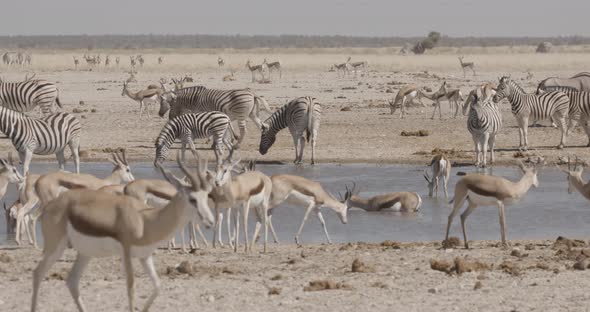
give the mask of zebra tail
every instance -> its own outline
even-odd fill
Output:
[[[59,99],[59,96],[57,96],[55,102],[56,100],[56,104],[60,107],[58,108],[61,108],[63,109],[63,107]]]
[[[260,97],[261,96],[254,95],[254,100],[258,103],[258,107],[260,110],[260,103],[262,103],[262,108],[269,113],[273,114],[267,102],[264,98]]]
[[[308,116],[306,131],[306,141],[309,142],[310,140],[312,129],[311,129],[313,121],[313,112],[314,104],[313,99],[310,98],[310,100],[308,103],[308,108],[307,112]]]
[[[229,123],[229,129],[234,140],[237,140],[238,138],[238,137],[234,129],[231,120]]]

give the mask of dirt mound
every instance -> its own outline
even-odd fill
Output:
[[[466,272],[470,272],[490,270],[492,267],[492,265],[465,257],[464,258],[456,257],[453,262],[448,261],[444,260],[439,260],[431,259],[430,262],[431,269],[444,272],[448,274],[452,274],[455,273],[459,275]]]
[[[363,262],[358,258],[355,258],[352,264],[352,272],[357,273],[373,273],[376,271],[374,267],[368,265]]]
[[[453,236],[448,239],[442,241],[442,248],[445,249],[450,249],[459,247],[461,245],[461,241],[458,237],[454,236]]]
[[[344,289],[351,289],[353,288],[349,285],[344,283],[336,282],[335,282],[331,280],[318,280],[314,281],[311,281],[308,286],[304,286],[304,291],[319,291],[323,290]]]

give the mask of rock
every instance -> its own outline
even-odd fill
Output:
[[[278,274],[274,276],[270,279],[274,281],[281,280],[284,278],[281,274]]]
[[[520,269],[518,265],[510,261],[506,260],[507,261],[502,262],[499,267],[501,269],[505,272],[514,276],[519,276],[521,273]]]
[[[83,110],[76,108],[75,108],[71,111],[74,113],[82,113],[83,111]]]
[[[85,105],[85,102],[81,100],[79,102],[80,107],[81,106]]]
[[[280,295],[281,293],[281,289],[276,287],[271,287],[268,294],[271,295]]]
[[[207,298],[207,302],[210,302],[211,303],[215,302],[215,297],[213,295],[209,295]]]
[[[474,290],[478,290],[482,288],[483,286],[482,282],[481,281],[477,281],[474,286]]]
[[[193,275],[195,272],[194,266],[190,263],[187,261],[182,261],[178,267],[176,268],[179,273]]]
[[[588,266],[589,263],[588,262],[585,258],[584,260],[579,261],[574,264],[573,267],[576,270],[585,270]]]
[[[4,263],[8,263],[12,262],[12,259],[8,254],[4,253],[0,253],[0,262]]]
[[[455,270],[459,275],[463,273],[468,272],[487,270],[491,269],[491,265],[475,260],[470,260],[466,258],[462,258],[458,257],[454,259],[455,266]]]
[[[346,106],[342,108],[341,107],[340,111],[350,111],[353,109],[349,106]]]
[[[429,290],[428,288],[428,293],[434,294],[438,293],[438,289],[436,288],[430,288]]]
[[[92,113],[96,113],[97,111],[97,109],[93,108],[89,111]]]

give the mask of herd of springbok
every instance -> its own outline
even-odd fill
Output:
[[[251,119],[261,131],[259,152],[264,155],[275,141],[278,131],[288,128],[293,138],[296,152],[295,164],[303,163],[303,147],[309,141],[314,164],[315,144],[319,131],[322,107],[315,97],[307,96],[299,97],[272,111],[263,97],[248,89],[220,90],[183,85],[193,79],[189,76],[171,80],[171,86],[165,78],[135,93],[128,88],[133,75],[123,83],[122,94],[139,103],[141,119],[144,109],[150,118],[150,105],[160,105],[160,118],[168,111],[168,120],[156,140],[154,165],[165,179],[135,179],[124,149],[112,154],[113,173],[103,179],[80,171],[76,161],[76,174],[62,170],[40,175],[27,170],[33,154],[56,153],[61,170],[65,163],[63,152],[68,144],[77,156],[80,129],[75,119],[66,113],[47,112],[45,117],[33,118],[24,114],[40,104],[10,103],[11,99],[19,99],[26,88],[56,88],[45,81],[28,79],[23,82],[0,82],[0,120],[12,120],[23,131],[15,131],[10,124],[3,123],[0,128],[11,140],[25,166],[23,175],[9,152],[7,159],[0,158],[0,199],[5,195],[9,184],[17,184],[18,199],[10,205],[4,205],[7,230],[14,232],[17,244],[21,244],[22,236],[26,235],[30,244],[37,246],[36,221],[40,221],[43,240],[43,256],[33,272],[32,312],[37,310],[40,285],[51,266],[58,261],[68,246],[78,253],[66,283],[79,310],[86,311],[79,289],[80,278],[92,258],[121,256],[126,274],[129,311],[135,310],[132,258],[137,258],[153,283],[154,289],[143,310],[147,311],[159,293],[160,283],[154,265],[154,252],[161,246],[175,247],[174,237],[181,232],[182,249],[186,250],[184,235],[188,229],[191,249],[198,246],[196,230],[205,244],[209,245],[201,229],[213,227],[213,248],[228,246],[237,252],[240,247],[240,232],[243,236],[243,250],[249,254],[262,234],[263,252],[267,252],[269,229],[275,243],[279,242],[273,223],[273,211],[286,202],[304,209],[303,218],[293,240],[300,245],[304,226],[311,212],[319,219],[328,244],[331,240],[321,208],[327,208],[335,212],[343,224],[347,224],[349,208],[357,208],[370,212],[389,210],[410,213],[418,211],[424,202],[416,191],[405,191],[362,197],[356,183],[344,186],[344,192],[336,198],[318,182],[296,175],[282,174],[269,176],[256,168],[255,161],[243,162],[236,155],[246,132],[246,120]],[[590,116],[590,73],[581,73],[568,79],[549,77],[540,83],[536,94],[528,94],[508,76],[501,77],[496,85],[490,83],[476,86],[465,98],[460,89],[451,89],[444,81],[438,91],[430,93],[414,85],[404,85],[390,103],[392,115],[399,106],[402,119],[413,100],[429,99],[442,118],[440,100],[447,100],[456,119],[463,100],[462,113],[468,115],[467,126],[476,146],[476,165],[485,168],[488,143],[492,161],[495,136],[503,123],[498,107],[499,100],[507,98],[518,121],[522,149],[528,149],[527,132],[528,121],[551,120],[561,126],[562,138],[559,147],[564,148],[566,132],[578,123],[585,127],[590,138],[587,122]],[[467,201],[467,207],[460,216],[465,248],[469,248],[465,226],[466,218],[479,206],[496,206],[499,211],[502,244],[506,245],[505,207],[526,194],[530,188],[539,186],[537,175],[546,162],[539,155],[526,164],[519,162],[522,177],[517,181],[479,173],[458,173],[461,177],[454,187],[453,207],[448,219],[445,240],[449,237],[450,228],[455,216]],[[447,155],[435,155],[424,172],[429,197],[437,197],[441,183],[446,200],[452,164]],[[576,157],[575,163],[567,159],[568,169],[559,168],[567,174],[570,194],[576,189],[590,200],[590,184],[582,180],[582,167]],[[184,176],[178,176],[166,169],[164,161],[172,143],[181,140],[183,152],[176,155],[176,163]],[[194,139],[212,139],[216,165],[209,166],[208,157],[199,153],[194,146]],[[264,60],[262,64],[245,63],[255,81],[255,73],[278,71],[280,77],[281,63]],[[352,62],[350,57],[345,63],[333,65],[335,70],[367,70],[368,61]],[[50,129],[51,120],[58,118],[75,126],[74,130],[68,128]],[[93,66],[102,63],[100,55],[84,55],[84,60]],[[130,57],[131,66],[143,66],[145,59],[140,55]],[[250,209],[257,222],[252,234],[248,228]],[[222,238],[222,224],[226,218],[227,239]],[[466,63],[460,58],[462,68],[474,69],[473,63]],[[271,116],[262,121],[259,115],[262,109]],[[197,168],[189,169],[187,158],[195,161]],[[218,57],[219,69],[226,65],[222,57]],[[231,121],[238,121],[238,131],[233,129]],[[190,151],[189,158],[183,154],[187,144]],[[111,58],[108,54],[105,59],[110,64]],[[53,101],[58,102],[56,91]]]

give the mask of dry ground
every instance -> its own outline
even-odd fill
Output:
[[[432,311],[586,311],[590,307],[589,280],[588,271],[577,270],[587,267],[589,251],[587,242],[563,240],[559,243],[548,241],[517,241],[508,249],[499,248],[495,242],[473,242],[471,251],[460,248],[447,250],[441,249],[439,243],[415,243],[399,244],[391,241],[380,244],[357,243],[330,245],[306,245],[300,248],[293,245],[270,246],[270,253],[235,254],[227,249],[196,250],[193,255],[161,250],[156,253],[156,267],[162,281],[161,291],[152,308],[153,311]],[[89,311],[123,311],[127,309],[124,274],[118,259],[109,258],[92,261],[82,279],[81,292]],[[41,252],[29,248],[12,250],[0,248],[0,311],[22,311],[30,306],[31,275]],[[69,250],[52,269],[41,287],[40,298],[41,311],[74,311],[75,307],[63,280],[72,265],[74,254]],[[137,299],[141,307],[151,291],[151,283],[135,262]],[[318,281],[314,288],[308,288],[313,281]],[[337,289],[319,290],[328,287]]]
[[[453,150],[452,158],[459,162],[470,162],[473,155],[473,144],[465,125],[466,117],[451,119],[448,105],[443,103],[444,114],[442,120],[431,120],[430,101],[425,99],[426,107],[412,109],[406,119],[390,115],[387,100],[394,96],[401,84],[413,83],[436,90],[445,78],[451,87],[461,88],[465,95],[476,85],[485,81],[497,81],[498,76],[509,73],[528,90],[533,90],[540,79],[549,76],[569,76],[583,70],[590,60],[590,54],[583,53],[580,47],[561,53],[542,55],[531,53],[529,47],[477,49],[466,55],[466,61],[475,61],[478,76],[464,79],[456,56],[470,51],[445,48],[435,49],[434,55],[404,56],[385,53],[392,51],[383,49],[315,50],[283,50],[276,53],[261,51],[240,52],[232,51],[219,52],[226,59],[226,68],[217,70],[217,53],[199,54],[193,51],[170,51],[143,53],[147,66],[138,69],[137,82],[130,85],[131,89],[137,90],[157,81],[161,77],[169,78],[191,75],[197,84],[219,89],[250,88],[267,99],[273,108],[283,104],[297,96],[311,95],[319,98],[324,110],[317,149],[317,159],[321,162],[339,162],[426,163],[435,148]],[[35,72],[38,77],[58,82],[64,111],[82,110],[77,114],[83,125],[82,149],[85,160],[106,159],[105,148],[126,147],[132,159],[152,161],[154,154],[153,142],[166,120],[155,116],[138,120],[138,104],[126,97],[121,96],[122,81],[128,77],[129,60],[127,51],[97,51],[92,54],[121,56],[121,68],[100,68],[90,71],[81,58],[83,52],[59,51],[33,51],[33,67],[25,70]],[[530,146],[551,159],[570,153],[588,157],[587,138],[579,129],[570,137],[567,149],[563,152],[555,149],[559,139],[558,131],[547,126],[529,130]],[[261,160],[291,161],[295,156],[289,131],[283,131],[267,155],[262,156],[257,153],[259,133],[252,122],[248,122],[248,136],[239,155],[243,158],[257,158]],[[508,105],[505,101],[503,107],[504,127],[497,140],[499,162],[513,163],[515,148],[518,144],[518,131]],[[283,64],[283,78],[274,73],[270,84],[250,83],[250,73],[243,67],[248,58],[260,63],[265,56],[270,60],[280,59]],[[356,60],[368,59],[371,71],[366,75],[338,77],[336,73],[328,71],[330,64],[345,61],[348,52]],[[4,69],[2,75],[4,80],[21,80],[25,75],[22,69]],[[426,137],[400,137],[401,131],[414,131],[426,129],[431,134]],[[235,82],[223,82],[221,78],[229,73],[230,68],[237,70]],[[73,70],[72,55],[77,55],[83,63],[77,72]],[[0,152],[11,149],[11,143],[4,139],[0,144]],[[156,58],[163,54],[164,65],[156,65]],[[527,70],[533,74],[533,80],[525,80]],[[351,111],[339,111],[344,107],[350,107]],[[309,149],[305,151],[309,160]]]

